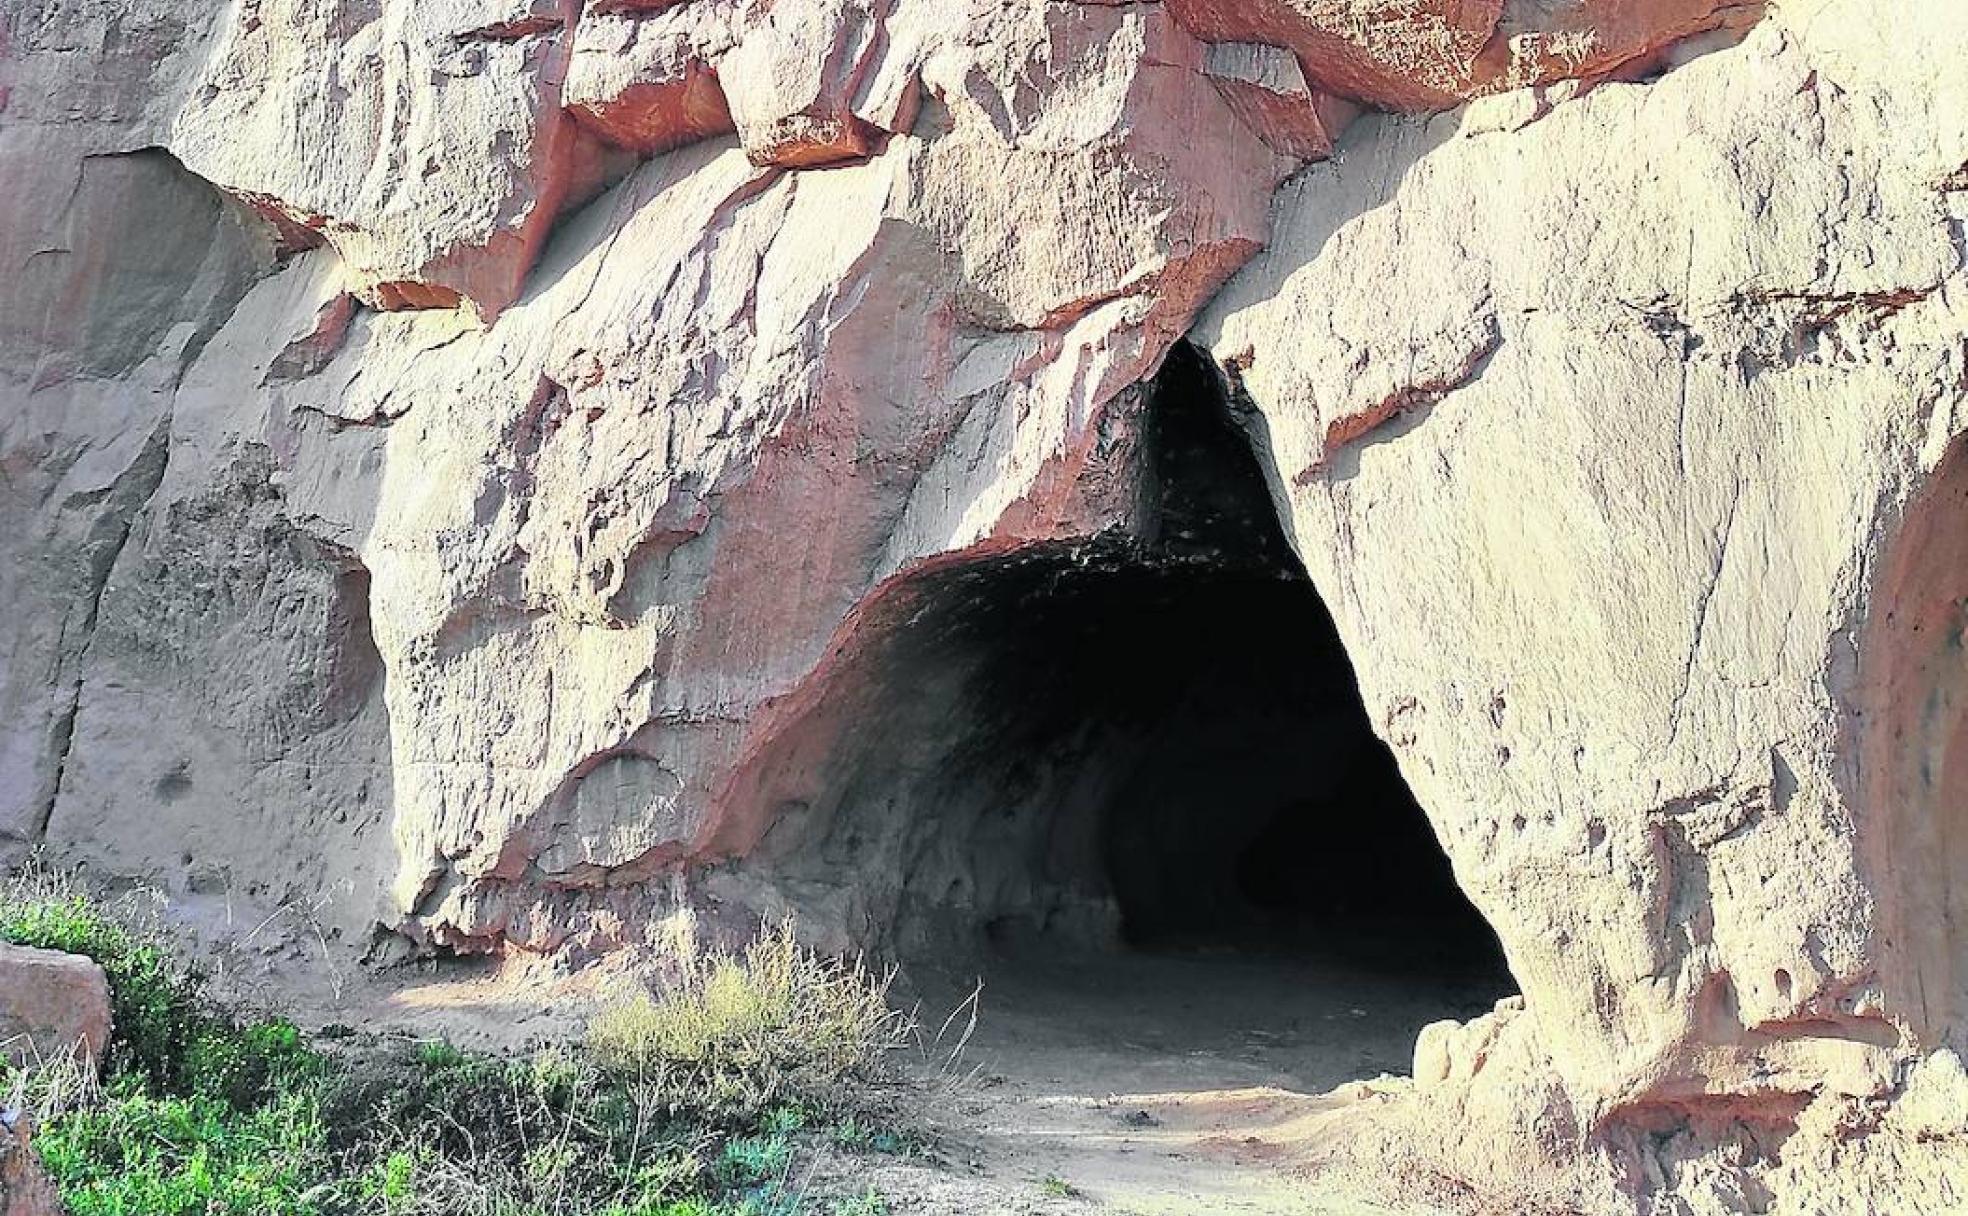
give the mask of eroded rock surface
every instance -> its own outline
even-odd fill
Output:
[[[1934,1122],[1968,1032],[1958,856],[1964,383],[1968,18],[1946,1],[1791,0],[1773,11],[1719,2],[1147,4],[890,0],[458,4],[274,0],[213,10],[172,0],[92,0],[0,16],[0,245],[0,844],[293,912],[330,950],[548,951],[575,965],[687,905],[742,923],[791,903],[840,944],[880,939],[878,871],[795,882],[751,863],[776,825],[828,797],[868,663],[930,589],[1020,556],[1143,542],[1144,384],[1192,331],[1235,394],[1289,540],[1345,638],[1368,708],[1525,990],[1522,1004],[1424,1036],[1404,1142],[1440,1148],[1446,1111],[1514,1146],[1496,1162],[1546,1162],[1539,1202],[1602,1207],[1661,1192],[1704,1211],[1916,1178],[1948,1177],[1959,1128]],[[1515,1195],[1509,1172],[1445,1149],[1406,1172]]]
[[[1886,135],[1906,120],[1863,70],[1818,65],[1796,38],[1773,24],[1738,51],[1697,62],[1652,88],[1609,86],[1511,133],[1488,128],[1486,108],[1387,129],[1368,155],[1298,178],[1284,193],[1274,242],[1215,307],[1204,329],[1260,408],[1297,537],[1360,659],[1363,687],[1422,796],[1467,807],[1443,838],[1533,990],[1574,1005],[1559,1024],[1623,1028],[1552,1044],[1575,1078],[1639,1092],[1711,1088],[1886,1062],[1901,1040],[1944,1042],[1951,1019],[1932,982],[1889,990],[1875,920],[1912,895],[1877,883],[1864,836],[1893,806],[1856,781],[1853,748],[1871,727],[1868,682],[1889,660],[1871,653],[1868,595],[1917,489],[1943,465],[1962,399],[1960,206],[1943,181],[1968,144],[1935,155]],[[1621,200],[1618,222],[1574,204],[1586,191]],[[1853,197],[1834,223],[1801,199]]]
[[[1511,97],[1419,124],[1379,120],[1355,131],[1359,152],[1286,186],[1272,243],[1211,308],[1202,330],[1265,417],[1265,438],[1296,537],[1359,663],[1363,690],[1424,804],[1462,807],[1438,824],[1462,882],[1497,927],[1531,1001],[1523,1051],[1550,1055],[1590,1126],[1693,1109],[1773,1109],[1891,1092],[1908,1053],[1959,1041],[1955,970],[1915,925],[1953,898],[1938,844],[1913,844],[1951,817],[1928,801],[1950,783],[1938,737],[1956,726],[1931,637],[1961,604],[1948,563],[1963,400],[1962,98],[1952,82],[1910,86],[1875,55],[1887,36],[1861,9],[1819,4],[1648,86],[1608,86],[1549,112]],[[1963,21],[1936,13],[1931,35],[1960,40]]]
[[[1546,0],[1463,0],[1420,4],[1402,0],[1169,0],[1169,9],[1184,26],[1211,42],[1250,42],[1289,49],[1322,92],[1389,109],[1428,110],[1487,93],[1652,68],[1683,39],[1747,28],[1762,12],[1762,4],[1737,0],[1661,0],[1651,3],[1599,0],[1553,4]]]
[[[63,1209],[57,1191],[46,1177],[28,1145],[26,1137],[17,1126],[0,1120],[0,1216],[61,1216]]]

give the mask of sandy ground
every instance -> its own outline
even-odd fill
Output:
[[[977,1027],[958,1065],[970,1074],[929,1113],[951,1159],[947,1172],[971,1176],[968,1202],[949,1204],[939,1190],[898,1175],[880,1183],[899,1212],[1112,1212],[1151,1216],[1333,1216],[1388,1212],[1299,1167],[1308,1138],[1330,1133],[1356,1101],[1345,1083],[1408,1071],[1414,1034],[1427,1021],[1483,1013],[1508,987],[1482,968],[1415,973],[1386,965],[1398,943],[1385,955],[1367,948],[1349,959],[1290,953],[1185,952],[1022,956],[986,961]],[[950,1007],[967,985],[954,968],[939,974],[911,974],[927,1011]]]
[[[1359,1110],[1361,1080],[1408,1073],[1415,1033],[1430,1020],[1474,1017],[1513,989],[1488,960],[1473,960],[1465,947],[1392,927],[1376,936],[1349,934],[1345,952],[1303,950],[1104,952],[1025,951],[956,963],[918,962],[904,969],[899,989],[931,1031],[981,983],[975,1028],[954,1063],[947,1055],[968,1021],[961,1016],[915,1068],[935,1152],[920,1158],[819,1153],[804,1182],[815,1196],[855,1194],[874,1186],[898,1216],[1120,1213],[1141,1216],[1426,1216],[1432,1209],[1376,1207],[1331,1177],[1306,1172],[1307,1144],[1344,1132],[1348,1112]],[[305,935],[268,932],[256,936],[266,949],[227,950],[231,995],[268,998],[317,1027],[337,1022],[505,1049],[574,1036],[598,992],[592,982],[502,971],[487,959],[416,964],[382,974],[324,970]]]

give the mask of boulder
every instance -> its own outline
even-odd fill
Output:
[[[89,959],[71,954],[0,944],[0,1048],[16,1065],[74,1057],[93,1062],[100,1062],[108,1045],[111,1025],[109,985],[102,968]]]

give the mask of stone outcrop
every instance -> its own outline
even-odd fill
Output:
[[[1362,683],[1422,800],[1468,807],[1442,834],[1464,884],[1500,931],[1562,1069],[1614,1102],[1841,1083],[1877,1089],[1906,1045],[1949,1043],[1957,1015],[1939,959],[1895,928],[1948,886],[1911,881],[1923,863],[1874,843],[1922,795],[1861,757],[1931,729],[1945,675],[1892,639],[1936,622],[1959,597],[1904,568],[1943,569],[1952,526],[1934,512],[1954,474],[1963,369],[1959,198],[1947,180],[1968,154],[1954,98],[1912,119],[1880,62],[1814,55],[1812,38],[1845,48],[1878,45],[1878,33],[1834,6],[1802,34],[1771,24],[1736,52],[1699,61],[1649,90],[1606,88],[1513,131],[1485,105],[1374,140],[1374,157],[1300,178],[1284,193],[1273,243],[1213,307],[1203,329],[1260,408],[1295,534],[1361,665]],[[1574,204],[1585,192],[1619,200],[1619,224]],[[1846,198],[1835,224],[1804,197]],[[1697,216],[1689,190],[1724,182]],[[1941,145],[1887,136],[1910,123]],[[1511,190],[1481,192],[1499,174],[1498,141]],[[1444,538],[1441,548],[1400,543],[1422,533]],[[1412,327],[1386,334],[1390,307]]]
[[[876,0],[509,3],[94,0],[0,14],[0,290],[0,827],[0,845],[310,912],[341,947],[605,951],[682,902],[749,917],[791,901],[845,942],[886,928],[840,887],[755,866],[774,827],[825,797],[871,661],[942,581],[1143,533],[1144,385],[1187,333],[1237,400],[1287,536],[1347,644],[1368,709],[1523,985],[1524,1003],[1423,1037],[1409,1119],[1457,1111],[1514,1147],[1497,1162],[1553,1161],[1542,1203],[1604,1206],[1649,1191],[1710,1211],[1835,1175],[1874,1195],[1942,1168],[1968,1015],[1960,921],[1961,671],[1968,185],[1968,19],[1949,0],[1594,3],[1019,3]],[[1415,1165],[1509,1191],[1461,1158]]]
[[[1212,42],[1251,42],[1290,50],[1323,93],[1393,110],[1433,110],[1474,97],[1520,88],[1654,70],[1686,40],[1744,29],[1761,15],[1763,4],[1738,0],[1658,0],[1649,4],[1602,0],[1555,4],[1540,0],[1456,0],[1450,3],[1418,4],[1403,0],[1170,0],[1169,9],[1186,28]]]
[[[108,983],[102,968],[87,958],[51,951],[0,944],[0,1052],[18,1066],[73,1057],[92,1062],[102,1061],[109,1039],[111,1020]]]

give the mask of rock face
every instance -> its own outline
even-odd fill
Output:
[[[0,1051],[17,1065],[76,1056],[92,1061],[102,1061],[111,1027],[108,983],[102,969],[89,959],[57,952],[0,944]]]
[[[1441,832],[1466,887],[1500,930],[1562,1069],[1617,1101],[1800,1086],[1803,1075],[1874,1087],[1901,1046],[1952,1042],[1960,1014],[1950,967],[1910,924],[1949,898],[1947,878],[1917,879],[1936,847],[1903,854],[1907,814],[1931,833],[1946,812],[1913,810],[1946,782],[1938,739],[1952,680],[1925,639],[1961,601],[1945,582],[1963,369],[1959,170],[1961,110],[1950,101],[1912,124],[1945,142],[1877,152],[1912,113],[1888,100],[1886,70],[1849,50],[1874,44],[1861,22],[1837,39],[1844,59],[1811,53],[1844,14],[1834,8],[1805,35],[1771,24],[1733,54],[1700,60],[1647,90],[1606,88],[1530,122],[1481,107],[1375,137],[1371,153],[1287,186],[1271,244],[1212,308],[1201,329],[1265,413],[1271,455],[1299,544],[1360,663],[1363,690],[1424,804],[1465,807]],[[1588,192],[1620,199],[1619,223],[1573,202]],[[1817,202],[1864,190],[1831,227]],[[1413,327],[1388,334],[1390,307]]]
[[[16,1127],[0,1122],[0,1216],[61,1216],[63,1209],[55,1189],[45,1176],[28,1146],[26,1138]]]
[[[1948,0],[1586,3],[833,0],[509,3],[91,0],[0,13],[0,344],[0,846],[309,911],[331,942],[586,954],[631,943],[665,909],[717,901],[738,920],[791,903],[843,942],[890,934],[906,876],[801,870],[787,841],[920,762],[841,763],[895,673],[908,621],[1033,559],[1081,567],[1116,543],[1189,561],[1152,494],[1151,378],[1187,334],[1235,401],[1287,540],[1343,638],[1370,715],[1523,986],[1523,1005],[1423,1036],[1424,1105],[1494,1129],[1509,1161],[1596,1162],[1553,1177],[1560,1208],[1670,1191],[1696,1211],[1750,1206],[1782,1169],[1890,1193],[1959,1138],[1928,1126],[1968,1044],[1962,848],[1967,429],[1968,16]],[[1061,920],[1098,920],[1101,894],[981,874],[973,849],[910,846],[965,914],[1047,900]],[[1508,1171],[1442,1158],[1415,1166],[1509,1193]]]

